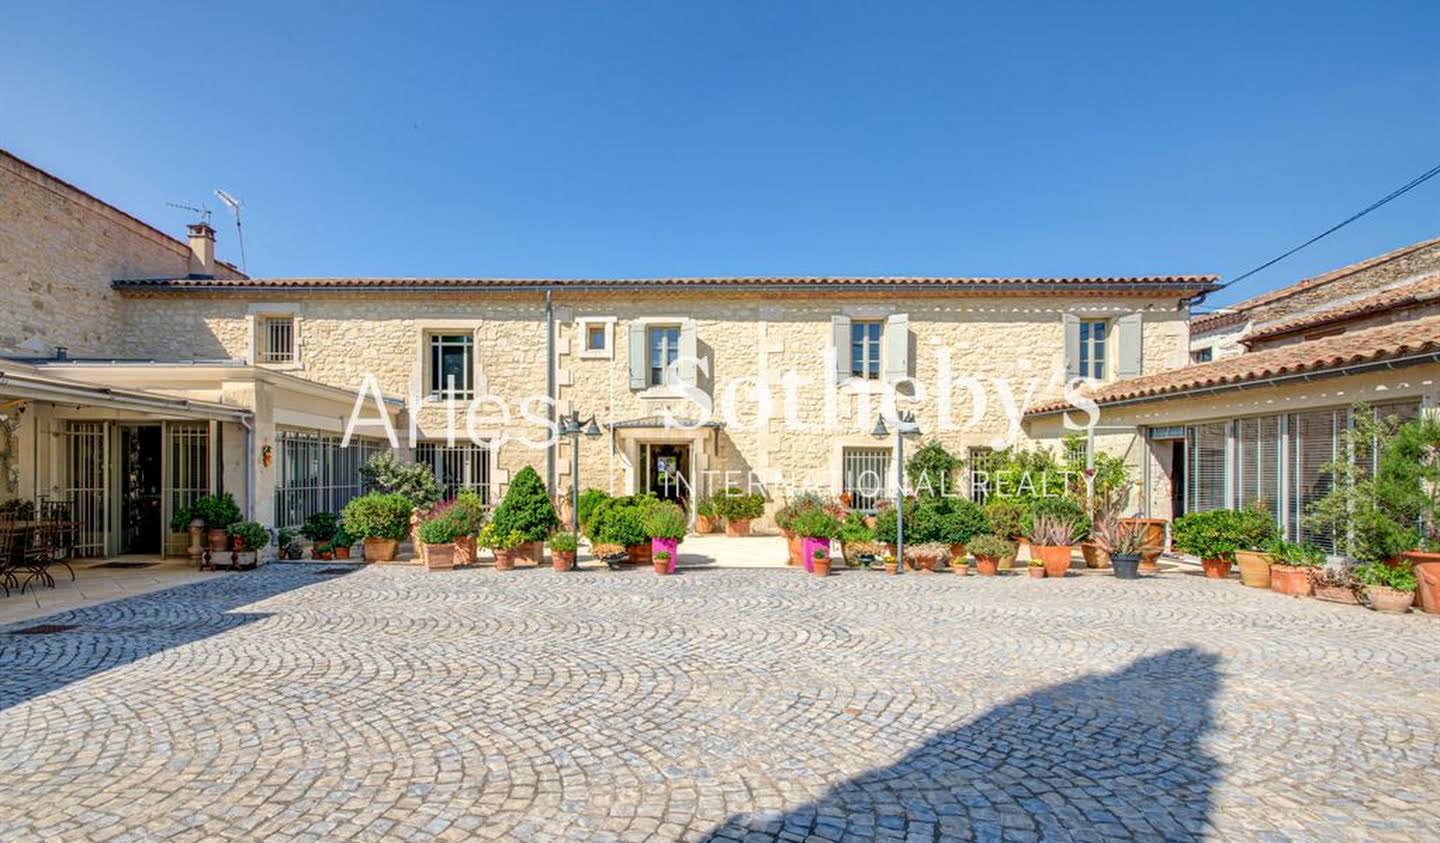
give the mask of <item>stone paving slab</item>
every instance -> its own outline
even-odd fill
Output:
[[[1175,574],[1128,583],[1095,576],[1048,580],[845,572],[822,581],[793,570],[694,569],[669,578],[642,571],[426,571],[410,566],[273,566],[61,613],[45,620],[76,628],[47,635],[14,635],[25,624],[0,628],[0,840],[897,840],[1428,840],[1440,838],[1440,713],[1439,620],[1429,616],[1391,617]]]

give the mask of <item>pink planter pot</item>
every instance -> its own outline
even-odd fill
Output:
[[[668,571],[671,574],[675,573],[678,557],[678,547],[679,541],[675,539],[671,539],[653,538],[651,544],[651,555],[653,560],[654,555],[663,551],[670,553]]]
[[[830,551],[830,540],[826,539],[805,537],[801,539],[801,548],[804,567],[808,573],[814,573],[814,553],[816,549],[822,550],[828,559]]]

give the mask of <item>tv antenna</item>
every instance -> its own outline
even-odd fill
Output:
[[[237,232],[237,240],[239,245],[241,268],[242,273],[246,272],[246,265],[241,218],[241,210],[243,202],[222,189],[215,189],[215,195],[234,213]]]
[[[208,225],[211,218],[211,211],[207,208],[203,206],[197,207],[180,203],[167,201],[165,205],[175,208],[189,211],[198,215],[203,223]]]

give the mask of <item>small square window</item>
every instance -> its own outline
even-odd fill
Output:
[[[1190,354],[1193,363],[1205,363],[1213,361],[1213,347],[1207,347],[1205,348],[1192,350]]]
[[[606,332],[604,324],[592,323],[587,325],[585,339],[585,344],[586,350],[593,351],[602,351],[606,348],[605,337]]]
[[[261,328],[259,362],[267,364],[289,364],[295,362],[296,354],[294,316],[269,316],[261,320]]]

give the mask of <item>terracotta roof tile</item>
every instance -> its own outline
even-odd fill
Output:
[[[1320,327],[1332,325],[1398,308],[1422,304],[1440,297],[1440,273],[1436,273],[1398,287],[1385,289],[1363,298],[1329,309],[1310,313],[1305,316],[1273,324],[1261,324],[1255,331],[1239,340],[1246,345]]]
[[[1285,375],[1322,374],[1351,365],[1391,361],[1409,356],[1431,354],[1440,360],[1440,315],[1391,324],[1244,354],[1212,362],[1105,384],[1087,394],[1100,405],[1157,399],[1192,391],[1230,388]],[[1057,401],[1028,408],[1026,416],[1039,415],[1071,409],[1073,404]]]
[[[723,286],[739,288],[912,287],[971,287],[991,289],[1025,288],[1038,291],[1057,288],[1120,292],[1159,287],[1192,295],[1215,288],[1216,275],[1169,275],[1165,276],[1029,278],[975,277],[803,277],[798,276],[690,277],[640,279],[409,278],[272,278],[232,279],[186,278],[130,279],[112,281],[114,289],[130,292],[170,291],[287,290],[365,289],[406,291],[451,290],[481,290],[600,289],[690,288]]]

